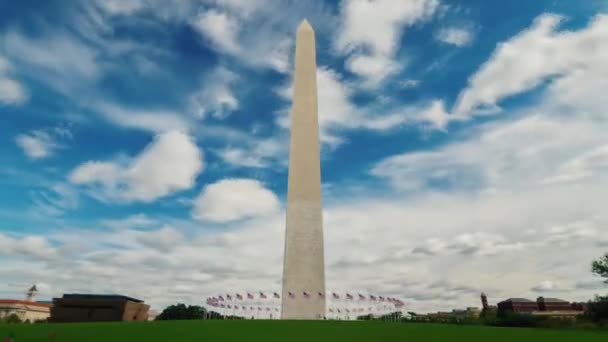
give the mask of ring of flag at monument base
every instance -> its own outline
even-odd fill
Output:
[[[216,312],[223,316],[234,316],[247,318],[268,319],[280,319],[281,296],[276,291],[269,295],[262,291],[260,292],[244,292],[245,295],[239,293],[214,296],[206,299],[206,307],[209,312]],[[366,315],[380,316],[402,310],[405,303],[397,298],[377,295],[366,295],[359,293],[355,296],[350,293],[342,294],[331,291],[331,296],[327,298],[326,319],[355,319],[359,316]],[[311,295],[312,291],[288,291],[288,298],[295,299],[298,295],[307,300],[320,300],[326,297],[323,292],[318,291],[316,296]]]

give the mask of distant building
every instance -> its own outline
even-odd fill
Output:
[[[551,298],[537,297],[537,303],[540,311],[572,311],[571,304],[567,301],[555,298]]]
[[[539,311],[537,302],[528,299],[522,298],[510,298],[497,304],[497,312],[499,316],[512,312],[515,313],[531,313],[535,311]]]
[[[38,292],[36,285],[32,285],[26,292],[25,300],[9,299],[0,299],[0,319],[10,316],[14,314],[22,321],[34,322],[40,320],[45,320],[49,317],[51,304],[47,303],[33,301]]]
[[[51,313],[50,321],[55,322],[91,322],[114,321],[146,321],[148,318],[149,305],[144,304],[142,300],[120,295],[73,294],[64,294],[62,298],[54,298]]]
[[[31,301],[11,299],[0,299],[0,320],[13,314],[17,315],[22,321],[34,322],[40,320],[46,320],[50,314],[50,304],[40,303]]]

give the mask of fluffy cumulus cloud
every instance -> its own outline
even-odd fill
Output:
[[[550,95],[557,94],[555,100],[567,104],[575,100],[579,105],[589,99],[589,107],[597,103],[596,92],[586,93],[576,87],[581,86],[588,90],[603,88],[608,77],[608,69],[603,61],[608,53],[608,48],[602,42],[608,39],[608,17],[600,14],[592,20],[587,27],[576,31],[559,31],[558,27],[563,18],[559,16],[547,14],[537,18],[532,26],[509,40],[500,44],[489,60],[470,78],[468,87],[462,91],[453,110],[455,116],[467,117],[476,113],[484,113],[496,111],[498,102],[505,98],[531,89],[538,86],[547,79],[553,79],[549,89]]]
[[[197,17],[193,25],[199,32],[221,51],[228,53],[235,54],[240,52],[240,46],[238,43],[238,37],[240,25],[235,17],[231,17],[226,13],[213,9],[202,13]]]
[[[159,135],[146,149],[126,163],[111,161],[89,161],[82,164],[72,171],[69,176],[70,182],[91,187],[91,194],[102,199],[116,199],[128,201],[141,201],[148,202],[175,192],[191,188],[197,176],[203,169],[203,155],[190,136],[177,131],[172,131]]]
[[[26,90],[21,83],[9,76],[14,71],[11,63],[0,55],[0,103],[16,105],[24,103],[28,99],[28,94]]]
[[[465,28],[459,28],[453,27],[451,28],[446,28],[439,30],[436,36],[436,39],[444,43],[460,47],[468,45],[472,43],[474,37],[473,32]]]
[[[430,18],[436,11],[440,2],[436,0],[425,0],[403,1],[379,0],[374,1],[364,0],[342,1],[341,8],[342,23],[335,44],[336,49],[343,54],[350,55],[346,63],[347,68],[352,72],[366,79],[370,85],[375,85],[391,74],[397,71],[402,65],[393,59],[400,45],[400,41],[405,28]]]
[[[258,181],[250,179],[226,179],[206,186],[195,200],[192,214],[195,219],[214,222],[226,222],[238,220],[246,218],[271,215],[275,213],[279,210],[280,206],[279,202],[275,194],[270,190],[266,188]]]

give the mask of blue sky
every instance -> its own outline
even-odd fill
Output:
[[[510,2],[418,0],[288,1],[180,1],[177,5],[153,0],[105,1],[0,2],[0,181],[0,296],[19,296],[29,283],[38,283],[44,298],[72,291],[116,292],[144,298],[157,307],[178,301],[198,302],[219,290],[276,290],[280,282],[289,135],[289,116],[295,28],[306,17],[316,30],[328,289],[384,293],[404,299],[412,309],[423,311],[475,305],[482,289],[494,300],[514,296],[550,295],[582,300],[601,289],[600,281],[589,274],[589,262],[606,250],[606,218],[608,147],[605,89],[608,84],[607,56],[608,8],[600,1],[516,1]]]

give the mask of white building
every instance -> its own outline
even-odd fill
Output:
[[[13,314],[15,314],[23,321],[33,322],[39,320],[46,320],[50,315],[50,304],[40,303],[31,301],[8,299],[0,299],[0,319],[3,319]]]

